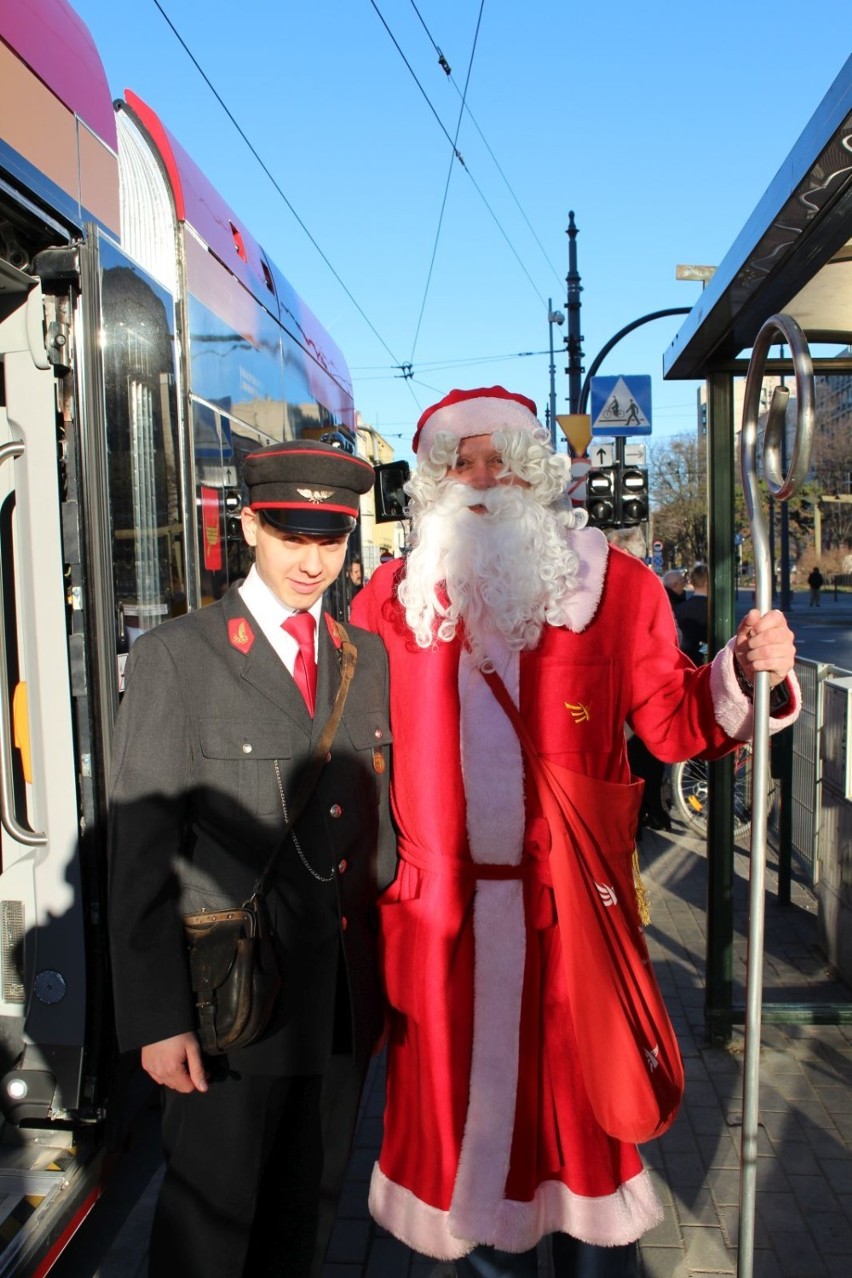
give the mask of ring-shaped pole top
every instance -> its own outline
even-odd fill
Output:
[[[785,387],[775,387],[765,426],[763,450],[763,472],[771,495],[780,501],[787,501],[800,490],[808,474],[815,419],[815,398],[812,362],[807,341],[797,321],[787,314],[775,314],[764,322],[754,343],[746,382],[740,448],[741,480],[751,529],[755,563],[755,603],[762,615],[772,607],[772,566],[770,562],[767,527],[761,504],[758,482],[757,445],[760,395],[770,348],[777,335],[790,347],[795,373],[797,416],[792,454],[787,475],[783,472],[782,455],[789,390]]]

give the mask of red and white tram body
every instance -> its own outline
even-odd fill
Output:
[[[123,655],[137,633],[215,598],[247,568],[238,526],[240,462],[247,450],[288,437],[333,435],[345,446],[355,437],[351,381],[341,353],[247,229],[215,191],[151,108],[130,92],[113,105],[99,55],[85,26],[64,0],[3,0],[0,15],[0,850],[0,1274],[43,1274],[98,1196],[116,1091],[104,925],[106,800],[111,734],[120,691]]]

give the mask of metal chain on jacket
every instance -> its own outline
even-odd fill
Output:
[[[302,863],[311,875],[319,882],[328,883],[334,880],[334,868],[329,876],[323,876],[311,866],[306,857],[296,835],[295,830],[291,828],[288,833]],[[285,822],[289,823],[289,817],[278,760],[276,758],[273,762]]]
[[[321,772],[329,758],[331,749],[357,663],[357,650],[351,642],[343,625],[335,621],[336,630],[341,643],[340,655],[341,671],[340,682],[332,711],[320,735],[306,771],[301,778],[301,785],[293,801],[291,816],[287,817],[285,808],[285,830],[280,840],[273,848],[261,874],[254,886],[252,898],[265,896],[276,860],[286,845],[292,831],[309,799]],[[284,803],[284,793],[277,762],[275,766],[282,803]],[[314,877],[320,877],[308,866]],[[305,860],[300,850],[300,858]]]

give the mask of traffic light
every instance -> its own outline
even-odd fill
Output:
[[[648,473],[646,469],[633,466],[624,466],[619,474],[618,526],[625,526],[643,523],[648,517]]]
[[[403,488],[410,478],[410,471],[408,463],[404,461],[399,461],[375,466],[374,496],[375,522],[379,523],[400,520],[406,517],[407,499]]]
[[[242,541],[241,511],[243,504],[242,493],[237,489],[225,489],[224,494],[226,537],[231,540]]]
[[[611,527],[617,525],[617,467],[604,467],[588,470],[586,477],[586,508],[589,518],[589,526],[598,527]]]

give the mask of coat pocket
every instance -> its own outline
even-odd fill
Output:
[[[199,720],[199,741],[205,779],[211,788],[211,802],[220,812],[223,805],[238,803],[248,816],[261,817],[281,813],[281,802],[275,779],[273,760],[278,759],[289,768],[289,761],[294,755],[307,752],[309,745],[307,738],[294,729],[291,733],[283,716],[279,719],[243,721],[238,717],[228,719],[210,717]]]
[[[418,1017],[417,992],[420,980],[420,968],[421,902],[416,899],[402,901],[384,900],[380,896],[378,904],[379,948],[380,971],[387,1001],[394,1010],[416,1021]]]

